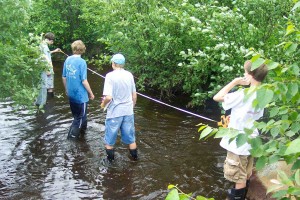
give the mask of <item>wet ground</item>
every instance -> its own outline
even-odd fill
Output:
[[[32,114],[27,111],[14,112],[11,107],[11,102],[0,102],[0,144],[1,148],[0,161],[0,199],[106,199],[117,200],[126,199],[152,200],[165,199],[168,192],[167,188],[168,184],[176,184],[186,193],[192,192],[194,196],[201,195],[208,197],[213,197],[217,200],[225,198],[225,188],[231,187],[223,177],[222,170],[222,164],[225,157],[225,151],[219,147],[219,140],[199,141],[196,124],[208,122],[138,96],[138,102],[135,109],[136,133],[140,159],[136,162],[129,159],[127,146],[122,144],[118,141],[116,145],[116,159],[114,164],[108,166],[102,161],[105,156],[104,146],[103,142],[105,114],[100,109],[100,98],[102,94],[103,79],[88,71],[88,79],[96,98],[89,105],[87,136],[75,142],[67,140],[67,132],[72,120],[67,98],[65,97],[61,78],[62,64],[55,64],[56,75],[55,80],[55,87],[56,97],[45,106],[45,113]],[[219,118],[205,113],[197,113],[215,119]]]

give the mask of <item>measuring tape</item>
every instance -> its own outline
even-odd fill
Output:
[[[196,114],[186,110],[179,108],[163,102],[156,99],[150,97],[141,93],[137,92],[138,95],[143,96],[143,97],[158,103],[172,108],[182,112],[184,112],[191,115],[204,119],[209,121],[216,122],[218,126],[227,127],[229,122],[229,116],[226,116],[226,118],[223,114],[221,117],[221,121],[219,122],[215,120],[205,117],[201,115]],[[88,70],[101,77],[105,79],[105,76],[104,76],[89,68],[87,68]],[[61,50],[60,51],[60,52],[67,56],[69,56]]]

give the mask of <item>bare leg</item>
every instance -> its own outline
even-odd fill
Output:
[[[136,149],[137,147],[136,143],[135,142],[130,144],[129,145],[129,149]]]
[[[113,146],[107,145],[105,145],[105,148],[108,149],[113,149]]]
[[[236,189],[241,189],[246,187],[246,182],[244,183],[236,183],[235,186]]]

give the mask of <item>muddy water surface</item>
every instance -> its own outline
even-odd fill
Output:
[[[67,98],[63,95],[64,91],[61,79],[62,64],[56,63],[55,90],[57,96],[46,105],[45,113],[31,114],[27,111],[13,112],[10,102],[0,102],[0,144],[1,148],[0,159],[0,199],[109,199],[113,200],[126,199],[156,200],[166,198],[168,184],[177,184],[186,193],[193,192],[194,196],[201,195],[217,199],[225,199],[224,193],[229,184],[222,176],[222,164],[226,153],[218,145],[219,140],[199,141],[196,124],[208,122],[150,101],[142,97],[138,97],[138,102],[135,111],[135,117],[137,133],[137,142],[140,156],[140,160],[136,162],[132,161],[128,158],[127,146],[122,144],[118,141],[116,145],[116,162],[109,167],[102,161],[105,156],[103,141],[105,114],[101,111],[99,105],[103,84],[103,79],[96,75],[88,72],[88,78],[96,99],[89,104],[88,123],[88,128],[86,137],[74,142],[66,140],[67,132],[72,120]],[[216,116],[210,116],[205,113],[198,113],[216,119]]]

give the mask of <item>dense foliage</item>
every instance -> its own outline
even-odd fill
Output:
[[[97,38],[100,34],[98,29],[94,26],[93,21],[88,21],[82,20],[81,16],[84,11],[83,6],[86,2],[83,0],[63,0],[65,1],[57,0],[50,1],[44,0],[33,0],[30,11],[30,30],[35,33],[38,34],[49,32],[53,32],[55,34],[56,38],[53,48],[58,47],[67,52],[71,52],[70,45],[72,42],[78,39],[82,40],[89,47],[88,52],[91,54],[95,54],[99,53],[99,43],[97,42]],[[95,46],[98,48],[92,48]],[[96,51],[91,51],[93,49]]]
[[[114,0],[108,1],[104,0],[96,1],[88,0],[85,4],[85,10],[82,16],[87,21],[93,21],[97,28],[101,31],[99,37],[102,42],[106,43],[109,49],[113,52],[121,51],[125,54],[129,62],[127,66],[138,77],[140,89],[147,87],[158,88],[163,97],[173,94],[177,91],[193,97],[192,105],[200,105],[227,81],[237,74],[241,73],[244,56],[250,47],[254,47],[263,51],[268,55],[273,51],[271,44],[278,43],[278,38],[283,35],[282,26],[285,22],[284,14],[288,12],[291,5],[289,1],[260,0],[250,1],[234,1],[227,4],[216,1],[207,1],[200,2],[183,0],[167,1],[143,0],[126,0],[122,1]]]
[[[5,98],[9,98],[15,101],[19,105],[32,105],[37,94],[40,75],[40,73],[43,68],[38,58],[39,58],[38,43],[36,43],[38,37],[35,37],[27,32],[29,16],[27,11],[29,8],[29,1],[21,0],[12,1],[10,0],[0,1],[0,11],[1,15],[0,26],[1,32],[0,39],[0,92],[1,90],[0,97]]]
[[[257,67],[263,63],[267,64],[270,71],[269,82],[258,88],[257,93],[257,98],[253,106],[259,108],[267,107],[267,116],[264,120],[257,122],[252,130],[245,130],[246,134],[239,134],[238,131],[226,128],[213,128],[203,124],[198,130],[201,132],[200,139],[212,136],[219,138],[225,136],[229,136],[233,138],[237,138],[237,145],[241,146],[247,141],[252,145],[251,155],[257,158],[256,167],[257,170],[262,169],[265,165],[274,163],[282,159],[288,164],[292,164],[292,176],[289,176],[282,171],[278,170],[278,180],[273,180],[276,185],[271,188],[268,188],[268,192],[274,192],[273,197],[281,199],[299,198],[300,194],[300,139],[299,135],[300,125],[299,105],[300,101],[300,96],[299,92],[300,84],[299,77],[300,73],[299,60],[299,51],[298,47],[300,43],[299,16],[300,2],[298,2],[287,16],[288,20],[285,33],[281,39],[281,43],[273,44],[273,48],[277,48],[279,53],[270,60],[271,55],[266,55],[253,50],[248,55],[252,55],[253,67]],[[262,134],[260,137],[250,138],[254,128],[258,128]]]

